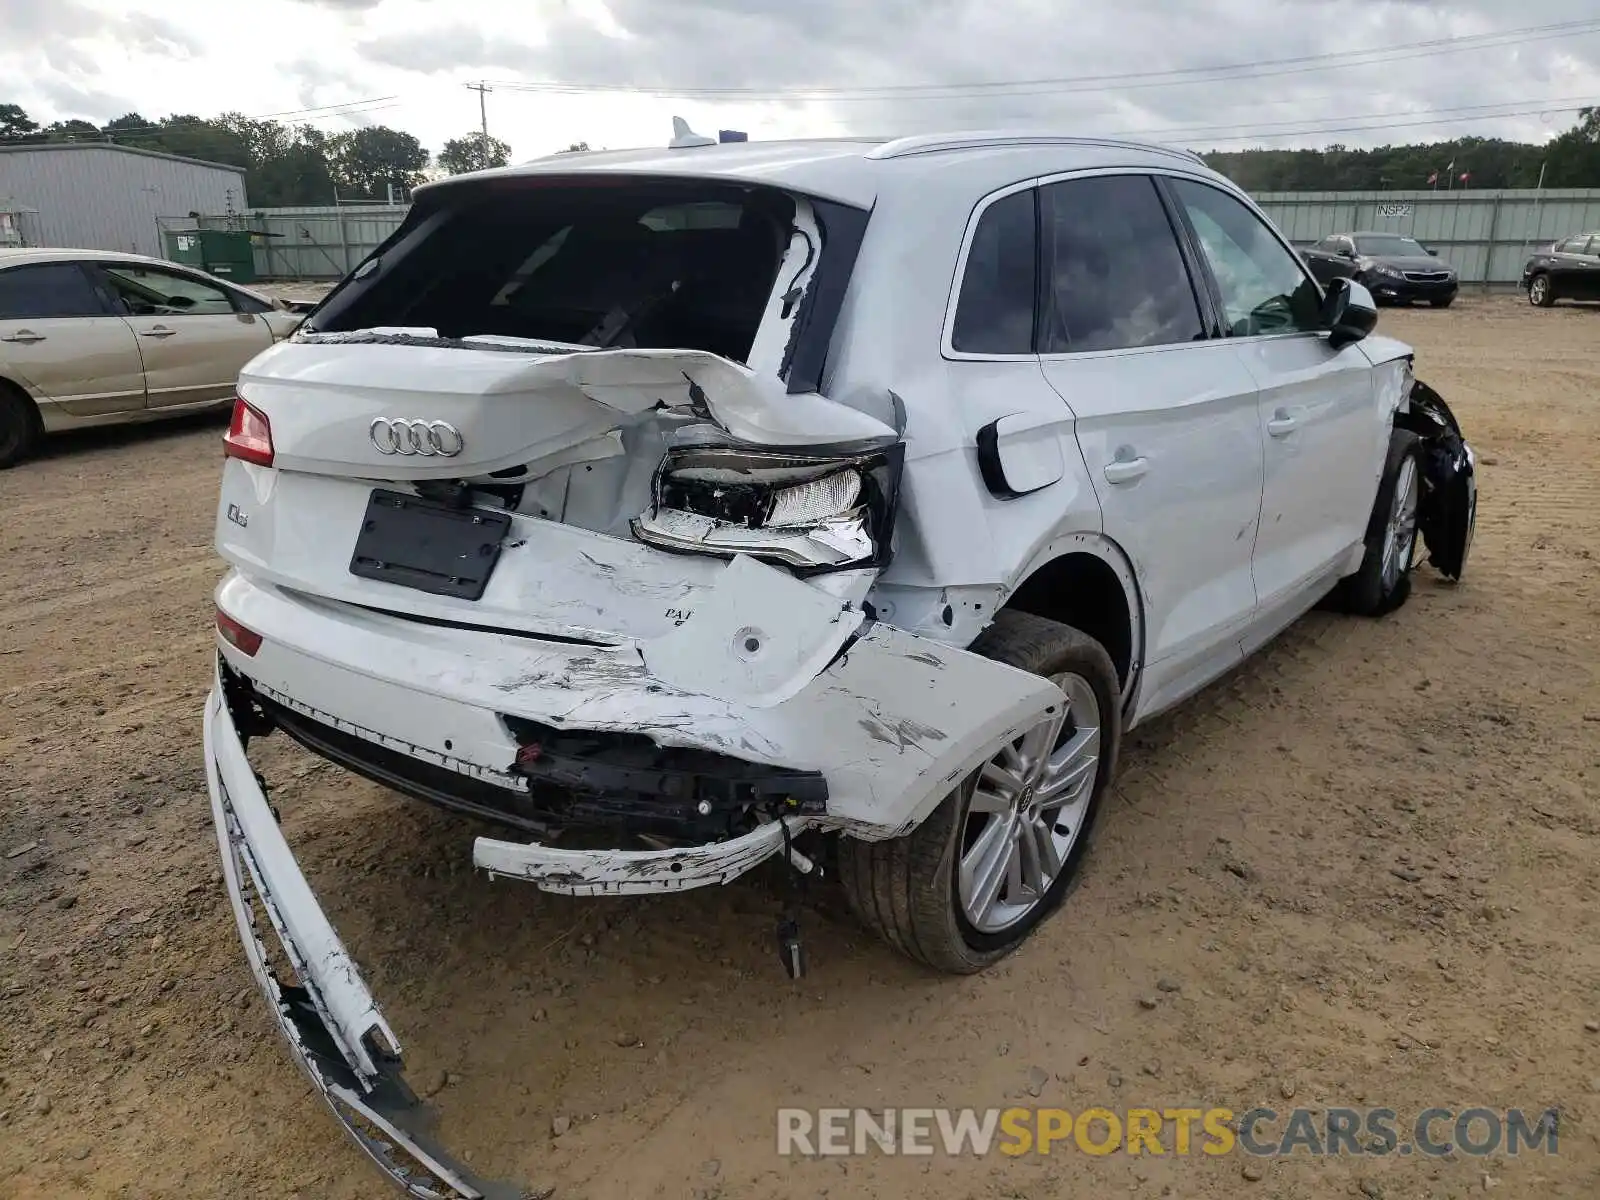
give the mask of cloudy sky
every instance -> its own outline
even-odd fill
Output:
[[[490,130],[524,160],[584,140],[597,148],[663,143],[676,113],[700,130],[742,128],[756,138],[1040,124],[1088,133],[1135,133],[1199,148],[1269,145],[1369,145],[1472,134],[1542,140],[1571,125],[1578,104],[1600,104],[1600,10],[1593,0],[1120,0],[249,0],[0,0],[0,102],[17,102],[39,120],[232,111],[299,121],[295,110],[322,110],[313,123],[333,133],[367,122],[406,128],[436,152],[445,139],[477,129],[479,97],[464,85],[487,79]]]

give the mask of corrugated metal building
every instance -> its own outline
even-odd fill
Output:
[[[158,218],[186,217],[190,212],[213,214],[244,211],[248,205],[242,168],[103,143],[31,144],[0,146],[0,212],[10,212],[25,245],[126,251],[159,257],[164,253]]]

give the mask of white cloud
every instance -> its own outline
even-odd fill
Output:
[[[374,121],[409,130],[433,150],[478,125],[478,97],[463,85],[474,80],[580,81],[663,88],[813,90],[1126,75],[1322,55],[1597,17],[1592,0],[1531,0],[1510,10],[1490,0],[1370,0],[1358,5],[1312,0],[908,0],[457,0],[253,0],[248,6],[200,0],[7,0],[7,35],[0,45],[0,102],[19,102],[41,121],[77,116],[101,122],[132,108],[153,119],[171,112],[272,114],[393,95],[364,113],[313,118],[331,132]],[[491,130],[525,159],[580,140],[611,146],[662,143],[675,113],[699,128],[739,127],[760,138],[841,132],[886,133],[1011,124],[1048,125],[1088,132],[1144,133],[1205,148],[1254,134],[1261,143],[1370,145],[1474,134],[1538,140],[1572,123],[1565,110],[1490,118],[1495,111],[1600,102],[1600,32],[1380,62],[1288,64],[1260,78],[1132,80],[925,98],[785,99],[495,91],[488,99]]]

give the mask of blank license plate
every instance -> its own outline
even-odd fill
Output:
[[[397,492],[379,489],[372,491],[349,567],[353,575],[387,582],[429,593],[477,601],[482,596],[500,554],[502,541],[512,522],[508,513],[475,508],[459,508]]]

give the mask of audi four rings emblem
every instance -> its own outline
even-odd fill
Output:
[[[369,428],[369,438],[379,452],[387,455],[452,457],[460,453],[464,447],[464,439],[456,427],[445,421],[379,417],[373,420]]]

